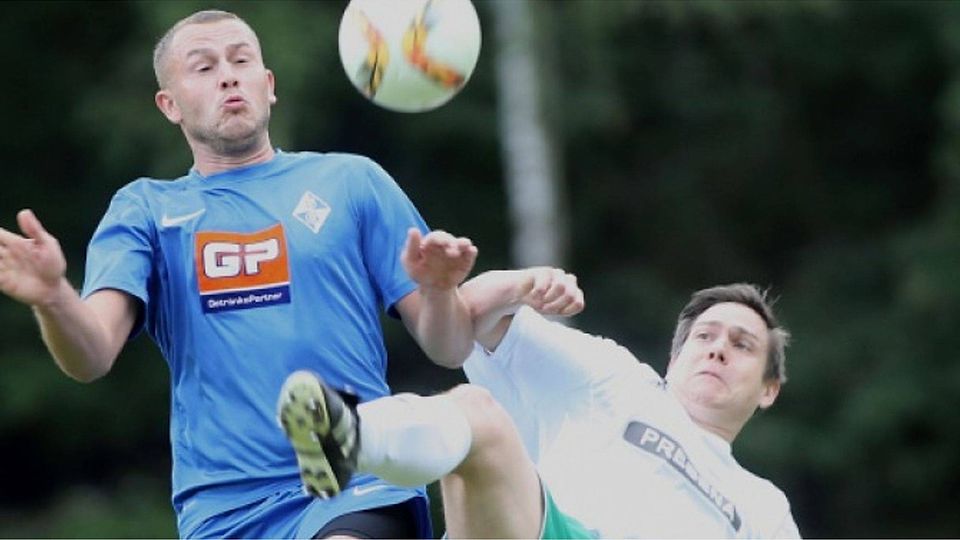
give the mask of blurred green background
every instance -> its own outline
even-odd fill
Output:
[[[589,302],[576,326],[614,338],[662,371],[676,315],[692,290],[724,282],[749,281],[774,288],[782,318],[796,337],[787,357],[790,380],[776,405],[750,423],[734,447],[743,464],[785,489],[805,537],[956,537],[960,532],[960,338],[960,3],[887,1],[669,2],[561,0],[524,4],[531,17],[544,132],[551,142],[560,220],[537,241],[561,245],[553,261],[578,275]],[[433,112],[406,116],[373,107],[350,86],[339,64],[335,35],[345,2],[0,2],[2,98],[0,226],[16,230],[15,211],[30,206],[60,240],[68,256],[70,280],[80,287],[87,242],[114,191],[138,176],[177,177],[192,164],[183,136],[155,110],[151,54],[153,43],[173,22],[199,8],[221,7],[241,14],[260,34],[267,64],[276,72],[278,101],[272,124],[273,143],[287,150],[348,151],[372,156],[394,175],[432,226],[471,237],[481,250],[477,270],[526,264],[511,242],[525,225],[523,216],[511,218],[502,126],[503,86],[498,86],[498,5],[478,0],[485,44],[473,79],[455,101]],[[177,535],[169,500],[168,371],[148,337],[129,344],[111,375],[85,386],[62,376],[45,353],[29,309],[0,297],[0,537],[167,537]],[[438,392],[463,377],[431,366],[397,322],[386,321],[393,389]]]

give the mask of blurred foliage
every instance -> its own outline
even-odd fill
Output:
[[[960,530],[960,418],[960,366],[956,333],[960,312],[960,4],[944,2],[723,2],[537,1],[548,67],[555,70],[551,120],[560,130],[572,239],[570,269],[578,274],[589,303],[577,326],[617,339],[662,370],[675,316],[692,290],[722,282],[750,281],[774,288],[781,315],[796,337],[789,355],[789,380],[776,407],[758,416],[735,445],[741,461],[787,491],[803,534],[815,537],[952,537]],[[6,129],[0,131],[0,152],[6,171],[0,203],[0,226],[15,229],[14,214],[19,208],[32,207],[67,250],[71,282],[81,284],[85,246],[113,191],[138,176],[177,177],[191,165],[181,134],[155,110],[150,56],[154,41],[176,20],[201,7],[235,10],[258,30],[268,64],[277,74],[279,102],[273,111],[273,142],[281,148],[346,151],[371,155],[397,178],[432,226],[472,237],[481,250],[478,270],[510,265],[495,110],[491,40],[487,39],[475,75],[460,97],[435,112],[407,116],[374,108],[355,92],[341,73],[335,35],[345,2],[221,2],[0,2]],[[169,502],[168,379],[163,361],[145,337],[132,341],[109,377],[85,387],[62,377],[45,354],[29,309],[0,299],[0,450],[6,462],[0,499],[0,537],[154,537],[176,535]],[[463,376],[431,367],[398,323],[386,320],[393,388],[425,392],[442,390]],[[489,6],[476,2],[488,36]]]

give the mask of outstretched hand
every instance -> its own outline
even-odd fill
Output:
[[[546,267],[533,267],[525,270],[524,282],[521,287],[521,302],[531,307],[540,313],[546,315],[572,316],[581,312],[585,306],[584,294],[578,285],[576,276],[558,268]]]
[[[53,300],[61,285],[66,269],[66,261],[58,240],[47,232],[31,210],[21,210],[17,215],[18,224],[24,236],[0,228],[0,291],[14,299],[29,305],[43,305]]]
[[[422,287],[447,290],[457,287],[469,274],[476,260],[477,249],[468,238],[458,238],[444,231],[432,231],[424,237],[417,228],[412,228],[408,230],[407,240],[401,256],[402,263],[409,276]]]

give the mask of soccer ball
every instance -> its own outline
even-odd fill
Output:
[[[344,13],[339,27],[339,53],[347,76],[356,89],[377,105],[399,112],[421,112],[439,107],[454,97],[468,81],[476,65],[481,45],[481,34],[478,16],[470,0],[351,0]]]

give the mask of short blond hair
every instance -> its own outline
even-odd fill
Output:
[[[177,32],[185,26],[193,24],[204,24],[228,20],[237,20],[250,28],[259,47],[259,42],[256,34],[245,20],[233,13],[220,10],[202,10],[194,13],[178,21],[165,33],[155,45],[153,55],[153,68],[158,85],[161,89],[166,87],[167,81],[165,70],[166,55]]]

